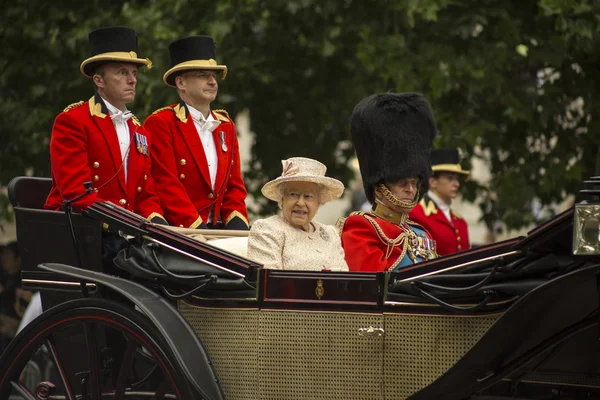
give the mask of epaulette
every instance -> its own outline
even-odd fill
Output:
[[[63,112],[67,112],[84,104],[84,101],[78,101],[80,102],[73,103],[68,106],[65,108],[64,108]]]
[[[219,110],[213,110],[213,111],[216,115],[218,120],[224,121],[227,122],[230,120],[229,114],[225,110],[221,109],[217,109]]]
[[[152,111],[152,115],[159,114],[157,113],[161,112],[165,110],[169,110],[174,111],[172,106],[167,106],[158,109],[153,112]]]
[[[141,124],[137,117],[136,116],[132,114],[132,117],[131,118],[133,123],[137,126],[141,126]]]
[[[349,218],[351,216],[362,216],[369,213],[365,212],[366,211],[354,211],[349,214]]]
[[[335,228],[339,236],[341,237],[343,230],[344,225],[347,218],[348,217],[339,217],[335,224]]]
[[[457,219],[464,219],[461,214],[460,214],[454,210],[452,209],[450,210],[452,214],[454,214]]]

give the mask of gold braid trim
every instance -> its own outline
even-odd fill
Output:
[[[403,213],[397,212],[390,209],[384,205],[377,199],[376,199],[371,211],[371,213],[382,219],[387,221],[398,225],[406,223],[408,220],[408,213]]]
[[[381,242],[386,245],[385,260],[389,259],[394,248],[402,246],[401,255],[393,264],[388,270],[392,270],[404,257],[406,254],[408,246],[407,245],[407,239],[409,235],[401,225],[400,228],[404,231],[394,239],[390,239],[383,231],[379,225],[372,217],[368,215],[364,215],[364,218],[372,225],[376,232]]]
[[[160,214],[156,212],[152,212],[147,218],[148,221],[151,221],[154,217],[158,217],[166,222],[167,222],[165,218]]]
[[[450,209],[451,213],[455,215],[456,218],[460,219],[464,219],[461,214],[460,214],[454,210],[452,209]]]
[[[186,107],[184,105],[183,107],[181,103],[176,105],[173,109],[177,118],[183,123],[187,123],[188,120],[186,111]]]
[[[426,203],[424,197],[419,203],[423,209],[425,217],[429,217],[432,214],[437,214],[437,208],[435,202],[432,200],[428,200],[430,201]]]
[[[136,116],[132,114],[132,117],[131,118],[133,123],[137,126],[141,126],[141,124],[137,117]]]
[[[174,111],[173,108],[174,107],[168,106],[157,109],[151,114],[154,115],[166,110]]]
[[[406,202],[402,201],[395,197],[385,185],[381,183],[377,187],[383,196],[392,204],[399,207],[404,208],[408,208],[412,209],[417,203],[418,195],[419,195],[418,190],[412,202]]]
[[[228,112],[223,109],[216,109],[218,110],[213,110],[218,120],[225,122],[229,122],[230,118]]]
[[[197,219],[189,226],[189,229],[195,229],[203,223],[203,220],[201,216],[199,215]]]
[[[236,217],[240,218],[246,225],[248,228],[249,226],[249,222],[246,217],[238,211],[234,211],[226,218],[225,222],[225,226],[226,226]]]
[[[68,106],[65,108],[64,108],[63,112],[67,112],[84,104],[84,101],[78,101],[80,102],[73,103]]]

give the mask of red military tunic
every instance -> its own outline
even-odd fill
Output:
[[[419,203],[413,209],[409,215],[411,220],[413,220],[427,229],[436,243],[437,253],[441,256],[455,253],[470,248],[468,229],[466,221],[457,213],[451,209],[451,221],[449,221],[442,211],[437,206],[434,200],[433,201],[426,193]]]
[[[427,231],[417,224],[409,221],[406,214],[395,213],[377,204],[376,208],[369,213],[361,212],[352,213],[344,222],[342,233],[342,245],[344,249],[346,261],[350,271],[363,272],[378,272],[393,271],[412,264],[437,257],[434,243]],[[387,218],[380,212],[382,208],[387,215]]]
[[[156,217],[164,220],[159,198],[155,193],[154,184],[150,174],[151,162],[150,137],[135,117],[127,120],[131,136],[127,167],[127,181],[125,175],[123,161],[117,133],[106,106],[99,95],[95,95],[89,101],[72,104],[57,116],[53,127],[50,145],[50,152],[52,172],[52,187],[44,208],[52,210],[60,210],[63,200],[73,199],[85,193],[84,182],[92,182],[95,191],[71,204],[76,210],[83,210],[97,200],[109,201],[151,220]]]
[[[174,225],[195,228],[207,222],[210,211],[214,205],[214,224],[220,218],[228,229],[248,229],[249,224],[245,203],[247,194],[241,172],[239,149],[235,125],[228,117],[226,112],[218,110],[213,112],[213,117],[222,123],[213,131],[213,137],[217,151],[218,163],[214,191],[211,182],[207,160],[202,143],[185,103],[181,102],[155,111],[143,124],[151,134],[154,146],[152,172],[167,220]]]

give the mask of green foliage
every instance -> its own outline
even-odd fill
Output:
[[[218,41],[217,59],[231,69],[215,107],[225,108],[233,115],[247,108],[250,112],[252,131],[256,133],[250,170],[246,177],[250,191],[258,195],[263,182],[280,174],[280,160],[292,156],[310,156],[327,164],[329,174],[347,182],[352,177],[346,162],[354,153],[349,143],[348,120],[354,106],[362,97],[377,91],[422,91],[435,109],[440,135],[437,146],[459,146],[470,156],[483,159],[491,167],[492,179],[486,187],[474,182],[467,183],[466,196],[487,210],[485,202],[495,192],[503,221],[511,229],[531,222],[531,214],[522,211],[534,196],[547,205],[578,191],[582,178],[599,173],[596,158],[600,144],[598,106],[600,91],[598,63],[600,0],[357,0],[331,1],[303,0],[223,0],[219,2],[194,2],[187,0],[142,0],[125,2],[20,0],[4,5],[0,35],[3,51],[0,61],[0,116],[2,124],[0,139],[0,186],[6,185],[12,177],[24,174],[50,176],[47,148],[54,117],[68,104],[91,97],[93,85],[79,73],[79,63],[88,56],[87,32],[97,27],[124,24],[138,30],[140,56],[152,59],[155,67],[139,76],[137,101],[129,107],[142,119],[155,109],[177,101],[176,92],[162,84],[162,76],[169,67],[168,43],[177,38],[195,34],[210,34]],[[6,199],[0,199],[0,218],[10,217]]]

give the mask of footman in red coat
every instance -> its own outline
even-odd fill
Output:
[[[224,227],[228,229],[247,230],[249,225],[245,202],[247,194],[241,172],[239,149],[235,125],[224,110],[211,110],[210,106],[217,96],[219,80],[224,79],[228,68],[215,62],[215,41],[207,36],[193,36],[174,41],[169,47],[172,65],[163,78],[167,85],[176,88],[182,101],[155,111],[143,124],[150,133],[156,150],[153,157],[152,173],[155,179],[158,194],[167,219],[173,225],[192,228],[213,228]]]
[[[72,200],[86,193],[84,183],[92,182],[92,192],[71,204],[75,210],[83,210],[97,200],[108,201],[134,212],[154,222],[166,223],[159,199],[155,192],[151,171],[151,154],[153,150],[149,135],[137,119],[126,107],[135,97],[138,69],[142,65],[151,67],[150,60],[137,57],[137,36],[134,30],[126,27],[111,27],[94,30],[90,34],[91,56],[81,64],[81,73],[92,79],[98,92],[86,102],[73,103],[57,116],[53,127],[50,148],[52,171],[52,188],[45,205],[45,209],[60,210],[64,201]]]
[[[431,154],[432,169],[434,173],[428,180],[428,190],[420,201],[410,214],[410,218],[424,227],[429,231],[436,243],[438,255],[446,255],[469,249],[470,245],[467,224],[463,217],[451,208],[451,202],[457,196],[460,185],[459,180],[461,176],[469,177],[469,171],[463,170],[460,164],[460,155],[457,148],[433,150]]]

